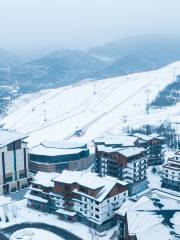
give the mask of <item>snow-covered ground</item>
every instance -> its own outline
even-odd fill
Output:
[[[19,239],[24,240],[43,240],[41,239],[46,240],[61,240],[63,239],[58,236],[57,236],[54,234],[44,230],[40,229],[27,228],[27,229],[20,230],[14,233],[10,238],[10,240],[15,240]]]
[[[58,227],[65,229],[85,240],[91,240],[93,235],[93,239],[99,240],[103,240],[108,239],[113,235],[114,231],[116,231],[116,227],[106,232],[106,235],[101,237],[96,234],[95,231],[84,225],[78,222],[74,222],[64,221],[60,219],[59,219],[57,215],[44,213],[36,210],[31,209],[27,207],[27,200],[25,199],[14,203],[10,203],[6,209],[2,207],[0,207],[0,216],[2,220],[1,222],[0,220],[0,229],[16,224],[23,223],[21,222],[37,223],[35,222],[42,223],[51,224]],[[7,223],[4,218],[4,214],[8,217],[9,221]],[[16,211],[12,210],[16,208]],[[40,238],[43,239],[45,238]]]
[[[0,121],[5,124],[5,127],[14,129],[23,133],[28,133],[30,146],[34,146],[44,139],[55,140],[69,139],[75,141],[81,141],[90,143],[95,137],[99,137],[108,132],[116,133],[121,132],[124,127],[129,126],[135,126],[147,123],[159,123],[167,119],[174,119],[179,118],[178,106],[156,111],[152,109],[149,115],[145,114],[147,93],[146,95],[146,90],[150,90],[149,97],[149,101],[155,98],[159,91],[174,80],[174,69],[176,69],[176,74],[180,74],[180,62],[176,62],[166,67],[155,71],[133,74],[128,76],[117,77],[104,80],[100,80],[95,82],[87,82],[51,90],[47,90],[34,95],[27,96],[23,99],[22,97],[14,103],[9,111],[9,115]],[[72,136],[77,129],[85,129],[84,135],[80,137]],[[123,123],[123,115],[127,115],[127,122]]]

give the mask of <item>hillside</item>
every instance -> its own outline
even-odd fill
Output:
[[[19,93],[26,92],[32,92],[44,89],[62,86],[70,84],[84,79],[93,77],[95,72],[100,70],[106,66],[105,63],[86,53],[79,50],[60,50],[49,54],[39,59],[34,60],[19,67],[12,69],[7,78],[13,80],[18,83],[19,87]]]
[[[180,101],[180,77],[178,74],[175,81],[167,85],[163,90],[159,92],[158,96],[152,101],[151,106],[152,107],[157,108],[161,108],[169,106],[173,106],[179,103]]]
[[[7,68],[0,68],[0,114],[4,114],[13,99],[25,93],[34,93],[44,89],[55,88],[65,86],[83,81],[89,79],[100,79],[119,76],[146,71],[149,71],[153,69],[158,69],[167,65],[172,62],[180,60],[180,42],[178,37],[156,36],[139,36],[135,37],[131,37],[90,49],[86,52],[78,50],[72,50],[68,49],[60,50],[48,54],[43,57],[39,58],[24,64],[17,65],[19,62],[18,57],[11,58],[16,66],[13,65]],[[8,57],[6,58],[1,57],[8,54],[1,54],[2,51],[0,50],[0,63],[3,58],[8,67]]]
[[[38,144],[40,140],[49,139],[66,139],[90,143],[94,138],[110,132],[117,133],[121,131],[128,126],[141,125],[147,123],[159,123],[169,118],[178,116],[178,107],[173,107],[168,110],[152,110],[148,116],[146,113],[146,89],[151,90],[149,97],[151,102],[158,94],[159,90],[163,90],[166,86],[174,81],[173,69],[175,68],[178,75],[180,72],[180,62],[176,62],[162,69],[151,72],[146,72],[129,75],[129,77],[124,76],[93,82],[86,82],[56,89],[40,92],[38,96],[30,95],[27,102],[25,98],[16,100],[13,105],[8,116],[0,121],[4,124],[6,128],[12,128],[18,131],[28,134],[30,146]],[[81,137],[74,135],[77,131],[81,133]],[[126,115],[127,121],[123,120]]]
[[[106,63],[86,53],[79,50],[70,50],[66,49],[53,52],[43,57],[27,63],[17,66],[13,66],[7,69],[0,69],[0,114],[4,114],[8,106],[14,98],[25,93],[29,93],[38,92],[39,90],[59,87],[75,83],[84,79],[93,78],[96,72],[99,71],[106,66]],[[1,63],[1,50],[0,52],[0,65]],[[8,61],[5,62],[8,64]],[[17,58],[16,61],[17,64]]]
[[[134,73],[139,72],[152,70],[153,68],[157,69],[162,67],[172,62],[180,60],[180,37],[158,36],[151,36],[147,36],[131,37],[127,38],[101,46],[89,50],[89,54],[90,53],[97,57],[102,58],[109,59],[111,62],[110,66],[108,66],[98,73],[98,78],[116,76]]]

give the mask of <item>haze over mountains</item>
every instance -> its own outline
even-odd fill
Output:
[[[105,77],[123,75],[129,73],[133,73],[151,70],[153,69],[157,69],[180,59],[180,37],[157,36],[153,36],[142,36],[126,38],[122,39],[118,41],[106,44],[105,45],[90,49],[88,52],[102,59],[107,59],[111,62],[110,66],[109,66],[98,74],[99,77]]]
[[[3,50],[0,50],[0,83],[1,87],[0,92],[0,100],[6,105],[13,98],[23,93],[33,92],[48,88],[54,88],[78,82],[87,79],[99,79],[123,75],[155,69],[157,69],[175,61],[180,60],[180,37],[156,36],[151,35],[149,36],[139,36],[126,38],[87,50],[86,52],[80,50],[68,49],[59,50],[48,54],[32,61],[25,63],[23,59],[15,55]]]

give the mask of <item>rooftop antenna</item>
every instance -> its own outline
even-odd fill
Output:
[[[146,106],[146,112],[148,116],[149,113],[149,95],[151,91],[148,89],[145,90],[145,91],[147,99]]]

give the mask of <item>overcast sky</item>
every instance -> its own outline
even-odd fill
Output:
[[[101,44],[109,41],[116,40],[129,35],[134,35],[154,33],[178,33],[180,30],[180,0],[0,0],[0,48],[4,48],[15,51],[13,52],[26,51],[33,49],[41,49],[74,48],[86,48]]]

